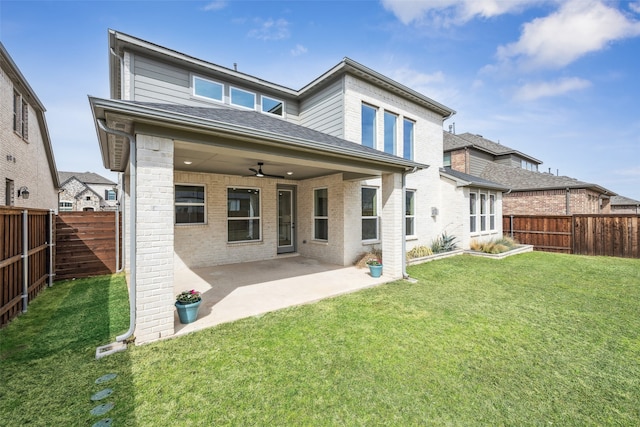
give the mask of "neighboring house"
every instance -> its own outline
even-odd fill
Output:
[[[640,201],[635,200],[621,196],[613,196],[610,203],[611,213],[614,214],[640,214]]]
[[[115,210],[117,205],[117,185],[116,183],[93,172],[59,172],[59,179],[61,183],[61,189],[59,197],[59,211],[94,211]]]
[[[57,193],[59,184],[55,161],[44,113],[45,109],[41,102],[5,49],[4,45],[0,42],[0,176],[5,179],[0,189],[0,204],[7,206],[47,209],[53,210],[57,209]]]
[[[584,182],[565,176],[559,176],[544,172],[538,172],[538,167],[542,162],[530,156],[480,136],[467,133],[458,135],[444,131],[444,165],[458,171],[471,174],[499,184],[509,189],[502,197],[502,215],[558,215],[610,213],[610,199],[615,193],[598,185]]]
[[[146,342],[173,334],[173,276],[178,269],[271,259],[290,252],[339,265],[350,265],[362,254],[374,248],[382,248],[385,276],[398,279],[405,274],[406,250],[417,245],[428,245],[443,232],[454,234],[469,224],[469,201],[464,199],[467,185],[477,184],[442,172],[442,123],[455,111],[348,58],[297,91],[112,30],[109,36],[111,99],[90,98],[105,168],[122,174],[126,228],[133,235],[125,239],[125,253],[136,255],[135,264],[126,259],[126,268],[131,270],[132,291],[137,297],[136,342]],[[494,233],[501,233],[500,194],[495,187],[496,220]]]

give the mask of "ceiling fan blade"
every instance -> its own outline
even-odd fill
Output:
[[[249,170],[253,172],[254,174],[258,174],[258,171],[257,170],[253,168],[249,168]]]
[[[283,176],[267,174],[262,174],[266,177],[277,178],[284,179],[285,177]]]

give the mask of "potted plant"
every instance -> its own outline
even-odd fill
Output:
[[[383,268],[381,260],[376,258],[374,258],[366,261],[367,266],[369,267],[370,273],[371,276],[376,278],[381,276],[382,272],[382,268]]]
[[[201,292],[194,290],[187,291],[184,291],[177,295],[175,305],[181,323],[185,324],[190,323],[196,320],[199,307],[202,301]]]

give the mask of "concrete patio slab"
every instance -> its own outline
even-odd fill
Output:
[[[384,276],[377,278],[371,277],[368,270],[351,266],[347,267],[329,264],[305,257],[284,255],[272,260],[201,268],[176,270],[174,274],[174,291],[176,295],[184,290],[194,289],[202,292],[203,302],[200,307],[197,320],[189,324],[181,324],[176,313],[174,318],[176,336],[199,330],[223,323],[258,315],[284,308],[313,302],[385,283],[394,280]]]

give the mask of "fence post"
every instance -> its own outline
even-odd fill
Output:
[[[28,245],[28,211],[24,210],[22,213],[23,217],[23,253],[22,257],[23,261],[23,281],[22,308],[22,312],[27,313],[28,297],[28,254],[29,250]]]
[[[49,214],[49,265],[48,269],[49,275],[49,283],[48,285],[50,288],[53,284],[53,280],[55,275],[54,267],[53,252],[55,244],[53,237],[53,229],[54,225],[53,218],[54,211],[50,209]]]
[[[513,226],[513,220],[514,216],[512,215],[510,215],[510,236],[513,240],[514,237]]]

